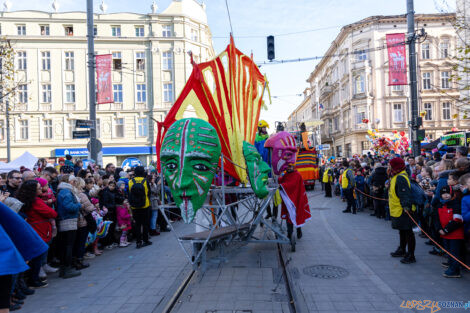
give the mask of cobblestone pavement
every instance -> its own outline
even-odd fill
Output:
[[[398,246],[398,232],[390,228],[390,223],[370,216],[367,210],[354,215],[340,213],[345,205],[339,198],[325,199],[320,191],[309,192],[312,218],[303,229],[303,238],[297,242],[297,252],[293,253],[286,247],[287,266],[292,283],[298,307],[301,312],[433,312],[428,307],[422,310],[399,308],[404,300],[470,301],[470,272],[463,272],[463,279],[447,279],[441,276],[443,271],[440,263],[446,259],[428,254],[429,246],[424,245],[424,239],[417,237],[416,264],[404,265],[388,254]],[[189,268],[187,260],[172,234],[166,233],[153,239],[154,245],[138,250],[133,247],[107,251],[101,256],[90,261],[91,267],[83,271],[82,276],[66,280],[58,279],[55,274],[50,278],[48,287],[37,291],[35,295],[28,298],[21,312],[41,313],[76,312],[160,312]],[[196,274],[173,311],[180,313],[199,312],[224,313],[247,312],[263,313],[268,312],[289,312],[286,292],[278,262],[276,245],[272,244],[251,244],[239,246],[228,252],[228,262],[211,266],[203,276]],[[317,265],[326,265],[319,270],[330,270],[332,274],[345,275],[341,278],[318,278],[310,275]],[[191,233],[191,226],[176,223],[177,229],[183,233]],[[439,312],[460,312],[465,310],[443,309]]]

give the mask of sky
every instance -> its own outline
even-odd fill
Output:
[[[287,1],[277,0],[227,0],[231,18],[236,47],[248,55],[253,52],[254,60],[259,63],[267,61],[266,36],[274,34],[276,60],[291,59],[319,56],[324,54],[343,26],[374,15],[393,15],[406,13],[406,0],[291,0]],[[275,121],[286,121],[289,115],[301,102],[303,98],[299,96],[308,86],[306,80],[318,61],[302,62],[261,66],[261,72],[267,75],[272,97],[272,105],[267,100],[268,110],[261,112],[261,119],[267,120],[273,130]],[[217,54],[227,46],[231,30],[225,0],[205,0],[206,10],[213,37],[214,48]],[[150,13],[151,0],[107,0],[108,12],[125,12]],[[436,13],[441,7],[447,11],[446,1],[452,6],[455,0],[415,0],[415,13]],[[59,11],[86,11],[86,0],[57,0],[60,5]],[[44,10],[44,1],[30,0],[13,1],[12,11],[29,9]],[[173,0],[161,0],[156,2],[159,8],[157,12],[162,12]],[[95,0],[95,12],[99,12],[100,0]],[[303,32],[298,34],[280,35],[293,32]],[[45,10],[53,10],[50,5]]]

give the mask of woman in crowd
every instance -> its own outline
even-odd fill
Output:
[[[24,204],[21,210],[26,216],[26,220],[38,234],[45,243],[49,244],[52,240],[52,225],[50,219],[53,219],[57,217],[57,213],[43,201],[40,197],[42,193],[42,188],[38,181],[34,180],[30,180],[23,183],[20,187],[17,194],[17,199]],[[31,268],[31,278],[29,284],[32,288],[38,288],[47,286],[47,283],[40,280],[39,275],[42,266],[46,263],[47,257],[47,251],[41,255],[36,257],[30,262]]]
[[[400,242],[398,249],[394,252],[390,253],[392,257],[402,257],[400,263],[407,264],[415,263],[416,261],[414,253],[416,244],[414,233],[412,229],[414,225],[409,215],[415,212],[416,208],[412,203],[411,181],[406,171],[406,166],[402,158],[396,157],[391,160],[389,164],[389,172],[391,177],[389,191],[389,201],[390,213],[392,221],[392,228],[399,230]]]
[[[85,252],[85,245],[89,231],[90,232],[96,231],[92,229],[94,220],[90,220],[94,218],[90,215],[95,209],[95,208],[84,191],[85,185],[85,181],[81,178],[75,178],[76,193],[78,196],[80,202],[81,208],[79,213],[76,238],[74,246],[73,255],[74,261],[73,263],[76,269],[79,270],[89,267],[89,264],[84,262],[83,260]],[[89,226],[87,220],[91,221]]]
[[[79,212],[81,208],[81,205],[76,190],[74,186],[75,182],[75,177],[68,175],[63,175],[60,180],[60,183],[58,187],[59,192],[57,198],[57,206],[59,225],[59,233],[58,233],[60,257],[61,266],[59,275],[63,278],[69,278],[81,275],[81,272],[72,268],[72,261],[73,249],[76,238]]]

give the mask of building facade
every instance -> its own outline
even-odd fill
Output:
[[[287,123],[287,127],[286,131],[292,132],[299,131],[300,124],[310,121],[314,119],[312,107],[313,102],[311,99],[311,93],[310,95],[311,90],[310,88],[306,88],[303,93],[303,98],[301,104],[289,115]]]
[[[321,126],[317,142],[332,146],[323,154],[350,157],[355,154],[361,154],[369,150],[370,144],[366,137],[368,129],[377,129],[380,134],[392,136],[394,131],[404,131],[408,133],[408,123],[410,119],[409,86],[388,86],[388,56],[386,46],[386,34],[407,32],[406,16],[399,16],[373,16],[350,25],[344,26],[307,80],[309,84],[312,113],[312,117],[318,117],[325,123]],[[455,20],[455,14],[424,14],[415,16],[417,29],[423,28],[428,35],[417,44],[419,105],[419,112],[427,112],[423,119],[423,126],[429,139],[437,138],[454,127],[465,129],[470,125],[458,108],[459,90],[456,83],[450,80],[453,74],[454,59],[456,48],[456,34],[453,24]]]
[[[155,157],[156,121],[162,121],[183,87],[192,70],[189,52],[192,52],[195,62],[202,62],[213,58],[212,36],[208,24],[204,5],[194,0],[173,0],[167,9],[158,14],[153,6],[153,12],[148,14],[122,13],[94,14],[95,55],[112,54],[112,73],[113,103],[97,105],[97,135],[103,146],[103,161],[120,163],[129,156],[139,157],[146,164]],[[67,154],[87,158],[86,146],[88,139],[72,139],[72,133],[75,129],[75,119],[89,119],[87,59],[87,41],[86,12],[75,12],[57,13],[33,11],[0,12],[0,23],[1,35],[10,40],[15,50],[16,80],[21,83],[15,99],[9,99],[11,154],[13,160],[27,150],[37,157],[56,158]],[[0,159],[6,160],[5,102],[0,113]]]

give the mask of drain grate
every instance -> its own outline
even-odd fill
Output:
[[[314,207],[309,209],[313,210],[328,210],[331,208],[327,207]]]
[[[343,278],[349,275],[349,273],[345,268],[329,265],[315,265],[313,266],[307,267],[303,269],[303,273],[306,275],[318,278],[325,279],[330,279]]]

